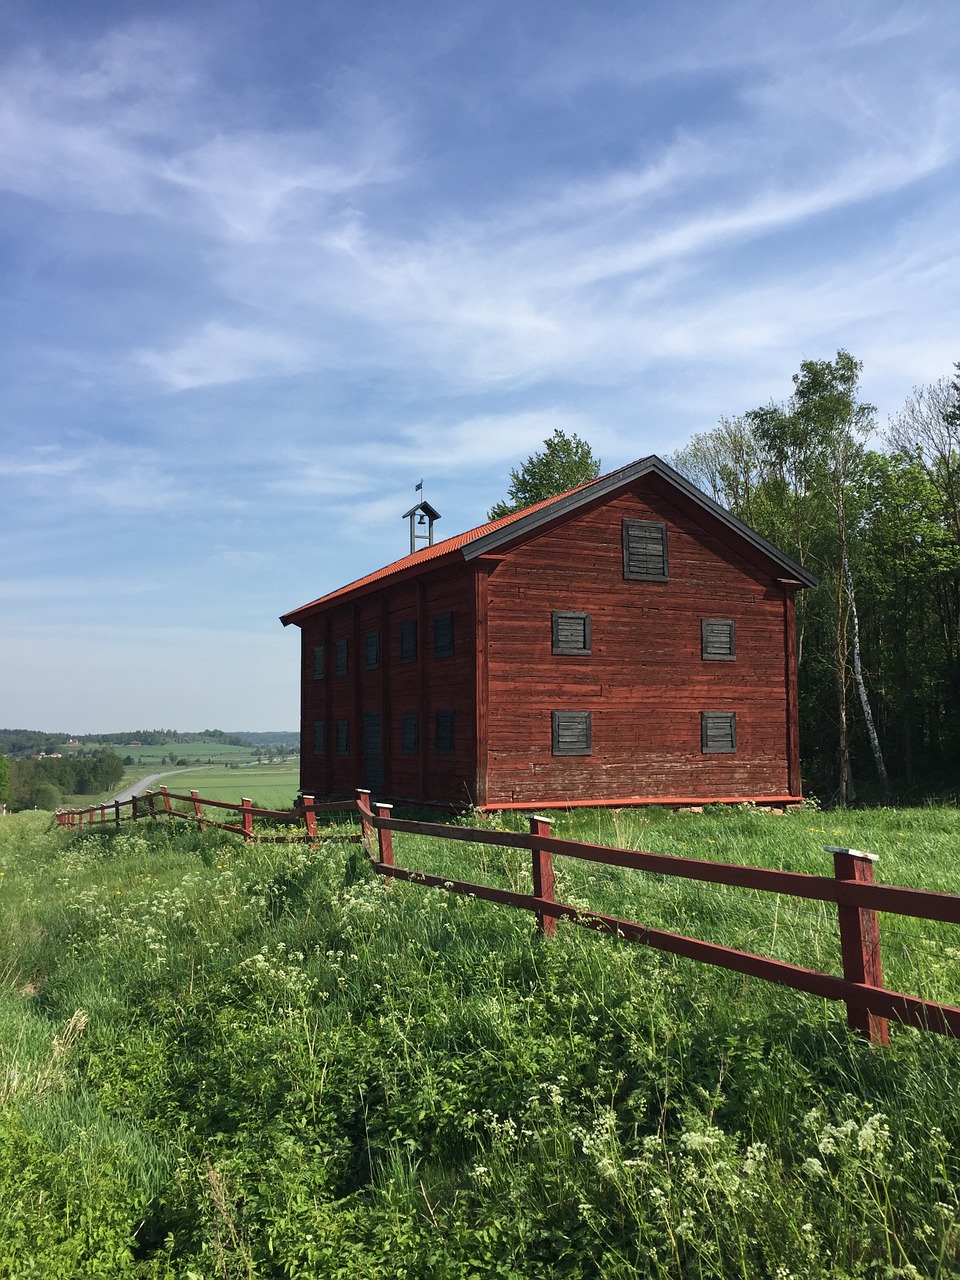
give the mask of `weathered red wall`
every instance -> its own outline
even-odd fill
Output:
[[[475,629],[472,573],[462,564],[454,571],[445,570],[397,583],[346,604],[336,605],[305,622],[302,629],[301,696],[301,790],[319,797],[349,796],[362,784],[361,729],[363,712],[380,711],[383,722],[384,756],[383,794],[412,799],[469,803],[476,798]],[[454,616],[454,652],[452,657],[438,658],[433,655],[433,615],[449,611]],[[455,750],[453,755],[438,755],[434,748],[435,714],[442,709],[456,713]],[[415,757],[401,752],[403,712],[420,713],[420,751]],[[400,663],[400,625],[409,618],[418,621],[417,662]],[[381,633],[381,664],[378,670],[365,670],[363,663],[363,634],[377,628]],[[335,754],[334,722],[342,717],[349,721],[351,746],[347,757]],[[335,643],[343,637],[351,641],[348,674],[335,676]],[[327,724],[327,752],[322,758],[314,752],[314,722],[321,720]],[[318,643],[326,645],[326,668],[323,680],[313,677],[313,650]]]
[[[785,794],[788,786],[784,594],[773,567],[696,507],[683,511],[676,493],[649,480],[638,482],[634,491],[587,512],[505,554],[487,583],[489,709],[486,728],[486,803],[666,796],[712,797]],[[668,526],[669,582],[624,581],[622,565],[621,519],[663,520]],[[551,710],[592,711],[593,753],[579,758],[552,756]],[[591,656],[553,656],[550,618],[553,609],[591,613]],[[700,711],[736,711],[737,751],[732,755],[701,753]],[[736,661],[722,662],[702,660],[700,619],[729,618],[736,624]]]

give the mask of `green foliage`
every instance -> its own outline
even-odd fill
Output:
[[[545,944],[524,913],[375,877],[355,845],[250,846],[179,824],[70,838],[28,813],[0,824],[0,971],[6,975],[0,998],[0,1276],[461,1278],[566,1276],[587,1279],[919,1276],[947,1280],[960,1263],[958,1043],[900,1028],[881,1055],[846,1031],[842,1008],[567,926]],[[693,815],[580,812],[556,817],[558,835],[822,871],[822,843],[854,843],[881,853],[881,864],[956,891],[957,813],[931,810],[833,818],[811,811],[775,818],[748,809]],[[560,866],[563,896],[676,928],[691,914],[708,935],[813,964],[834,945],[835,922],[819,903],[797,912],[753,895],[578,864]],[[406,864],[501,883],[528,883],[528,863],[514,849],[441,845],[398,835],[397,852]],[[884,924],[885,958],[906,987],[921,973],[956,999],[957,968],[935,926],[891,937]]]
[[[757,409],[696,437],[672,459],[678,469],[781,549],[820,576],[820,587],[797,596],[802,757],[808,786],[828,798],[860,792],[869,795],[875,764],[860,698],[853,697],[855,647],[859,644],[864,694],[873,714],[884,758],[901,794],[956,796],[955,761],[960,753],[960,381],[919,389],[889,430],[889,454],[865,447],[874,409],[858,399],[859,362],[841,349],[833,361],[803,361],[789,401]],[[851,760],[844,766],[845,741]]]
[[[15,808],[56,808],[63,795],[93,795],[103,793],[114,787],[123,778],[124,768],[122,760],[112,752],[100,751],[89,757],[49,757],[38,760],[12,760],[11,765],[11,801]]]
[[[552,435],[544,441],[544,450],[531,455],[520,469],[511,469],[507,500],[496,503],[489,512],[489,519],[494,520],[595,479],[600,475],[600,462],[593,454],[590,446],[575,434],[569,435],[556,428]]]

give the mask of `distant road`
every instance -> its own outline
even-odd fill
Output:
[[[161,778],[176,773],[181,773],[210,766],[190,766],[145,776],[129,787],[105,803],[124,802],[130,801],[136,795],[147,789]]]

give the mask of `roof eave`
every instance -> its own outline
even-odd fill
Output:
[[[445,567],[460,556],[462,548],[452,548],[449,552],[418,562],[414,561],[402,569],[383,573],[383,576],[354,587],[343,588],[284,614],[279,619],[285,627],[291,624],[298,625],[307,618],[360,596],[378,591],[386,581],[390,583],[417,576],[433,568]]]

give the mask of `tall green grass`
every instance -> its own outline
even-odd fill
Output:
[[[27,814],[0,820],[0,1072],[0,1276],[297,1277],[779,1277],[952,1277],[960,1267],[960,1045],[939,1037],[894,1027],[890,1049],[878,1053],[845,1029],[844,1008],[562,925],[554,942],[540,939],[528,914],[374,877],[357,847],[331,839],[317,846],[257,846],[176,823],[70,837]],[[577,814],[560,819],[557,834],[804,870],[830,870],[821,843],[850,843],[879,852],[881,878],[955,889],[959,822],[951,812],[774,817],[736,811],[714,815]],[[814,943],[829,966],[836,921],[795,915],[793,902],[564,862],[562,896],[737,944],[809,963]],[[527,865],[514,851],[397,838],[398,860],[466,878],[529,886]],[[938,991],[956,989],[945,936],[926,926],[930,955],[886,930],[885,956]]]

